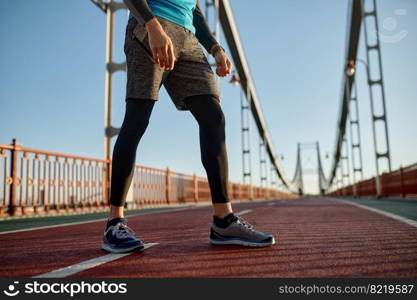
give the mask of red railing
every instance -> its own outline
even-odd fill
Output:
[[[107,172],[110,172],[111,161],[39,150],[23,147],[14,138],[11,145],[0,145],[0,215],[42,214],[50,212],[100,210],[107,209],[109,195],[110,183],[105,180]],[[212,201],[207,178],[175,172],[168,169],[160,169],[136,165],[130,192],[127,201],[127,206],[132,208],[150,206],[195,203]],[[240,184],[230,182],[229,187],[230,196],[233,200],[288,198],[297,196],[273,189]]]
[[[389,173],[384,173],[380,176],[381,190],[381,196],[388,197],[417,197],[417,163],[406,167],[402,167]],[[356,196],[377,196],[376,183],[376,178],[374,177],[369,179],[356,183]],[[330,196],[351,196],[355,195],[355,189],[353,185],[350,185],[334,191],[328,194]]]

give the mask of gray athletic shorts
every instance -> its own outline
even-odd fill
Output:
[[[178,110],[189,110],[183,100],[189,96],[208,94],[213,94],[220,104],[220,90],[217,81],[205,54],[196,37],[192,32],[185,28],[161,17],[157,16],[160,23],[172,41],[176,59],[173,70],[169,71],[162,68],[152,60],[152,53],[150,49],[147,30],[144,26],[139,24],[135,18],[131,18],[127,24],[124,49],[126,55],[127,71],[126,98],[141,98],[158,100],[159,89],[163,84],[173,102]]]

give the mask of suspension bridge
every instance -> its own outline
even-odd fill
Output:
[[[237,214],[242,214],[262,231],[270,232],[277,237],[277,245],[263,249],[247,249],[230,246],[210,246],[204,220],[210,220],[210,189],[205,177],[137,164],[127,202],[129,226],[136,228],[148,247],[143,253],[125,254],[105,254],[99,247],[109,199],[111,158],[111,141],[120,130],[112,125],[112,94],[114,73],[125,71],[127,64],[114,61],[114,13],[127,9],[122,2],[91,0],[106,18],[106,56],[104,115],[104,158],[94,158],[54,152],[26,147],[15,138],[10,144],[0,144],[0,260],[3,267],[0,271],[1,277],[413,277],[417,276],[417,163],[392,170],[390,141],[382,60],[382,47],[380,38],[372,33],[379,31],[377,0],[350,0],[347,22],[346,48],[341,75],[342,83],[335,142],[329,170],[325,170],[319,142],[298,143],[294,173],[289,177],[281,164],[277,147],[286,141],[273,141],[252,76],[229,0],[204,0],[205,13],[218,39],[221,28],[236,69],[230,82],[240,87],[242,182],[229,182],[229,190]],[[362,143],[357,90],[357,74],[358,63],[365,67],[371,107],[372,139],[375,175],[365,179],[363,173]],[[318,195],[306,195],[302,155],[306,148],[316,152]],[[254,184],[252,135],[254,131],[259,136],[259,185]],[[363,33],[366,52],[365,60],[358,57],[358,48]],[[38,245],[33,240],[42,240]]]

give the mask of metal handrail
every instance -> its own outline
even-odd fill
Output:
[[[111,160],[91,158],[83,156],[66,154],[24,147],[14,139],[11,145],[0,144],[0,215],[31,214],[39,214],[64,211],[101,210],[107,208],[109,200],[108,193],[110,181],[105,178],[111,167]],[[203,202],[211,200],[210,190],[207,178],[200,176],[173,171],[168,168],[162,169],[147,166],[135,165],[134,175],[131,187],[131,194],[125,204],[131,207],[145,207],[151,205],[166,205]],[[294,196],[275,189],[229,182],[228,186],[231,199],[258,199],[289,198]]]

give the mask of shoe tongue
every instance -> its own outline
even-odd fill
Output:
[[[238,220],[238,217],[232,213],[230,215],[229,213],[229,218],[230,222],[234,222],[234,221]]]
[[[126,223],[126,219],[122,218],[115,218],[111,219],[111,220],[107,222],[107,227],[106,225],[107,229],[109,226],[113,226],[120,222],[125,223]]]
[[[223,218],[220,218],[216,216],[213,216],[213,220],[215,225],[221,228],[225,228],[229,226],[229,225],[239,219],[232,213],[231,213],[227,215]]]
[[[238,220],[237,216],[236,216],[232,213],[229,214],[223,219],[226,220],[227,223],[230,224]]]

